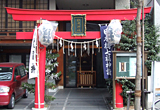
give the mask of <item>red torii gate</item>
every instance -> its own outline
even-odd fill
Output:
[[[127,20],[134,20],[136,17],[137,13],[137,9],[124,9],[116,10],[112,9],[108,10],[104,9],[96,10],[46,10],[22,9],[6,7],[7,13],[12,15],[14,21],[36,21],[42,19],[40,18],[45,19],[51,21],[70,21],[71,19],[71,14],[86,14],[86,20],[89,21],[105,21],[114,19]],[[39,71],[39,75],[40,85],[39,83],[40,89],[40,108],[43,109],[44,107],[44,103],[45,77],[45,69],[46,47],[42,46],[42,45],[40,46],[44,48],[40,50]],[[83,37],[74,36],[76,37],[71,36],[71,32],[56,32],[56,35],[64,39],[93,39],[100,38],[100,32],[88,31],[90,32],[86,32],[86,36],[81,36]],[[16,39],[32,39],[33,35],[33,32],[16,32]],[[37,79],[36,77],[35,88],[35,109],[38,109],[38,88]],[[151,9],[151,7],[148,7],[144,9],[144,14],[149,13]],[[141,14],[142,16],[142,11]]]

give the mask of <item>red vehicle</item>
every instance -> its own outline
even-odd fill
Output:
[[[15,104],[15,101],[21,98],[22,97],[23,97],[27,98],[28,96],[28,91],[23,89],[21,86],[23,82],[27,82],[28,80],[28,76],[26,72],[25,71],[25,67],[23,63],[14,63],[6,62],[4,63],[0,63],[0,106],[6,106],[11,109],[14,108]]]

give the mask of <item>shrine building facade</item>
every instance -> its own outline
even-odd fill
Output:
[[[57,36],[72,42],[88,42],[92,41],[96,39],[100,39],[100,29],[99,25],[104,25],[109,24],[112,19],[127,20],[134,20],[136,16],[137,10],[132,8],[130,4],[130,0],[91,0],[84,0],[86,1],[78,0],[18,0],[1,0],[0,3],[0,62],[21,62],[25,64],[28,69],[29,65],[29,61],[30,51],[33,34],[34,29],[37,24],[37,20],[43,19],[56,22],[58,23],[58,27],[55,34]],[[60,77],[61,80],[57,83],[61,88],[66,87],[82,87],[86,86],[101,87],[106,87],[103,72],[102,54],[101,45],[98,49],[95,44],[90,43],[87,51],[83,49],[81,44],[77,44],[75,49],[71,50],[66,42],[64,48],[57,46],[57,37],[53,44],[47,47],[48,50],[52,50],[53,53],[59,53],[60,56],[58,58],[59,65],[56,70],[61,71],[62,75]],[[72,36],[71,33],[72,29],[71,16],[73,14],[85,14],[86,24],[86,36]],[[146,8],[145,9],[145,14],[150,12],[151,8]],[[147,1],[145,1],[145,6],[147,7]]]

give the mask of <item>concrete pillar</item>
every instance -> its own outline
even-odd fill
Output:
[[[115,0],[115,9],[130,9],[130,0]]]

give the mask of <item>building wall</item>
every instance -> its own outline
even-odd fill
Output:
[[[56,1],[54,0],[49,0],[49,10],[56,10]]]
[[[160,11],[160,2],[157,2],[157,0],[154,0],[154,25],[160,27],[160,14],[158,14]]]
[[[130,0],[115,0],[115,9],[130,9]]]
[[[154,25],[158,28],[160,28],[160,13],[159,15],[160,11],[160,1],[159,0],[155,0],[153,1],[154,5]],[[160,51],[158,55],[160,58]],[[160,30],[159,32],[156,34],[160,34]],[[160,45],[160,42],[158,42],[158,45]],[[157,39],[160,40],[160,37]]]
[[[12,28],[31,28],[33,29],[35,25],[35,22],[33,21],[14,21],[12,17],[13,16],[7,13],[5,8],[4,7],[20,8],[29,9],[48,9],[49,5],[48,7],[48,0],[0,0],[0,28],[11,28],[13,29],[8,29],[8,31],[14,31],[12,32],[19,31],[23,31],[21,30],[16,30]],[[1,30],[0,29],[0,33],[2,31],[2,32],[7,30]],[[30,30],[25,30],[28,31],[32,31]]]

